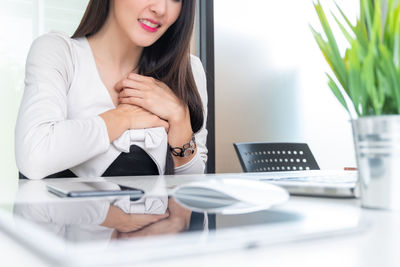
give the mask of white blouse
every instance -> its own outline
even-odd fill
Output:
[[[31,179],[40,179],[52,174],[68,169],[79,177],[99,177],[122,152],[129,152],[130,145],[134,144],[142,148],[153,159],[157,166],[160,174],[165,174],[165,157],[167,150],[167,134],[163,127],[129,130],[125,132],[110,145],[106,124],[99,115],[115,107],[107,90],[100,78],[90,46],[86,38],[72,39],[65,34],[52,32],[44,35],[35,40],[31,47],[26,64],[25,87],[24,93],[20,107],[15,134],[15,149],[17,166],[21,173]],[[203,173],[207,159],[206,137],[207,133],[205,126],[207,115],[207,102],[206,79],[203,67],[199,59],[191,55],[191,65],[196,84],[204,107],[204,124],[200,131],[195,134],[197,148],[197,152],[191,161],[174,169],[176,174]]]

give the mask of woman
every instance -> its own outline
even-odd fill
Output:
[[[51,33],[40,37],[33,43],[27,59],[26,68],[25,89],[16,127],[16,162],[21,173],[31,179],[40,179],[46,177],[89,177],[127,175],[202,173],[207,159],[205,144],[207,132],[205,128],[207,102],[205,76],[200,60],[189,55],[190,36],[193,28],[195,2],[190,0],[91,0],[79,27],[71,38],[59,33]]]

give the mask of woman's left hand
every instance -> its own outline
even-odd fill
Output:
[[[177,122],[185,118],[187,107],[172,91],[166,84],[153,78],[133,73],[130,73],[127,78],[120,81],[116,84],[115,89],[119,94],[119,104],[130,104],[139,106],[147,110],[170,123]]]

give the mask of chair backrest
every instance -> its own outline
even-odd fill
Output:
[[[319,170],[319,167],[307,144],[303,143],[257,143],[234,143],[234,147],[238,156],[241,165],[244,172],[260,172],[283,171],[315,170]]]

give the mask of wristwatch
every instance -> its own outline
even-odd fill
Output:
[[[193,133],[192,138],[189,142],[189,143],[184,144],[182,147],[173,147],[169,146],[169,148],[171,152],[174,156],[183,157],[188,157],[194,153],[196,146],[195,137]]]

